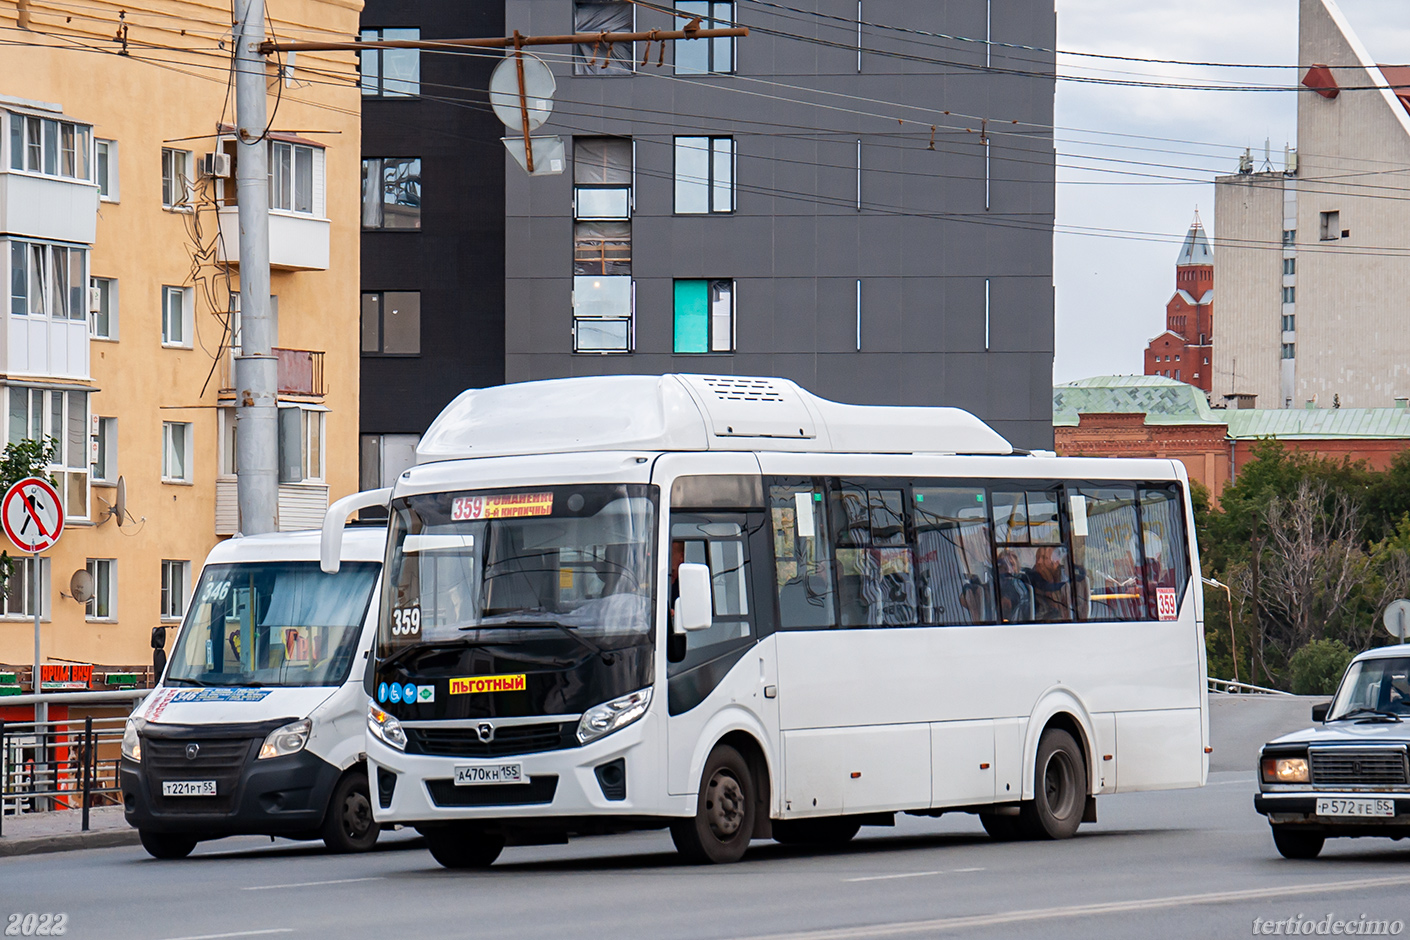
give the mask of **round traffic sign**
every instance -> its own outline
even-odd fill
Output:
[[[0,519],[6,534],[14,545],[25,553],[40,553],[48,550],[57,542],[64,528],[64,514],[58,493],[52,485],[43,479],[31,477],[22,480],[10,487],[0,502]]]
[[[553,96],[556,90],[556,83],[551,71],[541,59],[529,54],[522,55],[524,98],[520,96],[520,63],[517,56],[510,54],[493,70],[489,84],[489,100],[496,115],[510,132],[524,134],[524,117],[526,112],[530,131],[542,126],[549,118],[553,109]]]
[[[1386,608],[1383,614],[1383,624],[1391,635],[1404,641],[1410,633],[1410,600],[1398,599],[1390,603]]]

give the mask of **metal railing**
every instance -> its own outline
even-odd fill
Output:
[[[1207,684],[1209,692],[1235,694],[1264,694],[1282,696],[1292,696],[1290,692],[1250,684],[1232,680],[1224,680],[1211,677],[1207,677]]]

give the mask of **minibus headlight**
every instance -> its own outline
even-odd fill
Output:
[[[628,725],[639,719],[646,713],[652,699],[652,687],[647,687],[588,709],[581,718],[577,734],[580,743],[585,744]]]
[[[1261,766],[1263,782],[1268,783],[1280,784],[1309,783],[1309,776],[1308,761],[1304,758],[1270,758],[1262,758]]]
[[[407,743],[407,738],[399,720],[370,702],[368,716],[368,728],[372,735],[384,743],[400,751],[404,751]]]
[[[122,739],[121,748],[122,757],[140,763],[142,759],[141,749],[141,742],[138,724],[136,720],[129,718],[126,722]]]
[[[304,719],[277,728],[269,734],[262,745],[257,760],[292,755],[304,749],[311,731],[312,723],[310,719]]]

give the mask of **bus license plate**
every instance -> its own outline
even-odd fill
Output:
[[[1396,814],[1394,800],[1382,799],[1353,799],[1319,798],[1316,804],[1315,814],[1321,816],[1386,817],[1392,817]]]
[[[212,780],[190,781],[168,781],[162,781],[162,790],[163,796],[217,796],[216,781]]]
[[[523,784],[522,763],[509,763],[500,765],[456,766],[454,782],[456,786],[464,786],[494,784]]]

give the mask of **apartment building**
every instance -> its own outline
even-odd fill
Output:
[[[0,608],[0,664],[31,661],[33,606],[42,610],[44,658],[109,665],[150,663],[150,628],[179,622],[201,563],[215,542],[239,529],[235,492],[233,353],[240,344],[238,228],[233,163],[229,9],[154,0],[120,4],[95,0],[76,7],[13,5],[0,9],[0,24],[15,41],[0,47],[0,264],[9,291],[0,338],[0,384],[8,442],[47,437],[57,445],[51,472],[63,494],[68,522],[61,542],[42,559],[18,564]],[[280,529],[317,525],[329,500],[356,489],[358,200],[359,97],[352,53],[270,59],[271,293],[277,314],[281,428]],[[350,0],[291,0],[271,8],[271,26],[281,38],[344,38],[356,33],[359,4]],[[85,569],[92,575],[95,596],[84,604],[72,598],[72,577]]]

